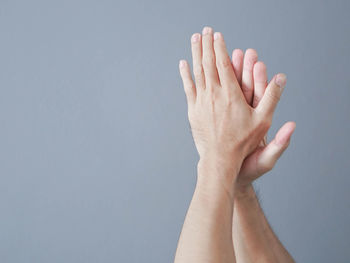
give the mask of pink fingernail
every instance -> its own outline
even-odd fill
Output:
[[[198,42],[200,38],[200,34],[197,33],[191,36],[193,37],[191,39],[192,43]]]
[[[212,32],[212,28],[208,27],[204,27],[203,29],[203,33],[202,31],[203,35],[207,34],[211,34]]]
[[[221,38],[221,33],[219,32],[215,32],[214,35],[214,40],[216,40],[220,38]]]
[[[180,69],[181,68],[185,67],[186,63],[185,60],[180,60],[179,65]]]
[[[285,86],[286,82],[286,75],[282,73],[280,74],[278,74],[275,79],[275,83],[281,88],[283,88]]]

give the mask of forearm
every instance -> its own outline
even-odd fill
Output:
[[[275,262],[282,263],[292,263],[294,261],[288,252],[281,243],[271,228],[260,206],[253,187],[251,185],[241,190],[236,190],[234,201],[233,230],[233,239],[236,258],[238,263],[257,262],[267,262],[271,263]]]
[[[223,167],[213,160],[209,160],[205,161],[201,160],[198,165],[198,176],[196,188],[189,208],[186,217],[178,245],[175,260],[176,263],[180,263],[189,262],[193,263],[218,262],[235,262],[232,237],[231,233],[232,225],[233,201],[233,194],[234,174],[237,174],[239,168],[236,164],[229,167]]]

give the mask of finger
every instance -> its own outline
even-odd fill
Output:
[[[186,60],[180,60],[179,67],[180,73],[183,83],[184,89],[186,96],[188,104],[189,105],[193,104],[195,102],[196,96],[196,91],[194,83],[191,76],[190,68]]]
[[[264,63],[260,61],[256,63],[255,64],[253,70],[254,86],[254,90],[252,106],[255,108],[259,103],[265,91],[265,89],[267,85],[267,76],[266,67]]]
[[[213,32],[212,28],[208,27],[204,27],[202,37],[202,46],[203,52],[202,63],[205,76],[206,87],[210,87],[211,88],[219,86],[219,80],[217,71],[216,66],[216,60],[213,45]]]
[[[253,49],[248,49],[245,53],[243,64],[242,81],[242,90],[245,96],[246,100],[249,105],[251,105],[254,90],[253,73],[253,69],[254,65],[257,61],[258,57],[257,52]]]
[[[232,54],[232,63],[233,67],[236,77],[237,80],[240,86],[242,85],[242,79],[243,63],[243,59],[244,55],[242,50],[240,49],[235,49]]]
[[[217,31],[214,35],[214,47],[216,59],[216,65],[221,85],[223,88],[227,88],[231,89],[239,86],[234,72],[230,57],[229,56],[227,52],[226,46],[222,34],[218,32]]]
[[[294,122],[289,122],[284,124],[277,133],[275,137],[260,153],[257,159],[257,170],[260,175],[265,173],[271,170],[274,166],[277,161],[283,153],[289,146],[290,139],[294,131],[296,126]]]
[[[278,103],[284,89],[284,87],[286,83],[286,75],[282,73],[278,73],[280,74],[275,75],[268,85],[262,98],[259,103],[257,107],[256,106],[257,111],[262,112],[264,116],[262,117],[268,117],[271,119],[273,115],[275,109]]]
[[[290,139],[296,127],[296,123],[294,122],[287,122],[280,128],[275,137],[274,142],[275,144],[283,146],[289,144]]]
[[[193,62],[193,71],[197,90],[200,92],[200,90],[205,89],[205,79],[202,64],[202,48],[201,35],[198,33],[192,34],[191,41],[192,56]]]

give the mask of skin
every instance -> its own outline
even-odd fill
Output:
[[[238,180],[241,168],[247,157],[253,154],[264,138],[270,126],[274,112],[286,82],[286,76],[280,73],[275,76],[268,85],[258,105],[254,108],[247,101],[248,92],[242,92],[241,86],[237,78],[225,45],[222,34],[216,33],[213,37],[213,29],[206,27],[203,31],[203,36],[195,33],[192,37],[193,70],[195,81],[193,81],[188,63],[184,60],[180,61],[180,70],[188,105],[188,115],[195,144],[200,157],[197,167],[197,182],[191,203],[188,210],[179,240],[175,258],[175,263],[186,262],[235,262],[232,233],[232,218],[237,189],[242,189]],[[247,80],[242,76],[242,83]]]
[[[245,159],[242,166],[237,179],[236,190],[234,201],[233,228],[232,229],[236,261],[245,263],[252,262],[295,262],[274,233],[269,224],[260,206],[251,182],[272,169],[278,159],[289,145],[291,136],[295,128],[295,122],[286,122],[277,133],[274,139],[267,145],[265,136],[255,151]],[[263,62],[257,62],[258,57],[256,51],[252,49],[248,49],[243,58],[243,52],[237,48],[232,55],[232,63],[237,79],[243,79],[248,80],[245,87],[246,93],[244,93],[247,101],[251,103],[252,107],[256,108],[264,94],[267,84],[267,78],[266,67]],[[243,86],[241,85],[243,93]]]

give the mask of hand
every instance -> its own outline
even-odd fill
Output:
[[[258,106],[254,108],[247,103],[235,74],[221,33],[215,33],[214,38],[212,28],[206,27],[203,31],[203,37],[199,34],[193,34],[192,39],[192,50],[195,85],[192,79],[189,64],[185,60],[180,61],[180,72],[183,82],[188,104],[188,115],[195,144],[201,160],[216,160],[225,165],[229,165],[235,161],[241,165],[245,157],[255,150],[259,143],[264,137],[271,124],[273,114],[286,82],[285,74],[279,74],[275,76],[266,88],[265,92],[260,101]]]
[[[237,187],[242,189],[250,185],[255,180],[265,173],[271,170],[274,166],[276,162],[289,145],[291,136],[295,129],[295,122],[286,122],[280,129],[273,140],[268,145],[266,141],[266,134],[259,145],[244,161],[239,172],[239,175],[237,179]],[[232,56],[232,63],[236,77],[241,87],[246,99],[247,103],[254,108],[256,108],[264,94],[267,84],[267,78],[266,67],[264,63],[258,60],[257,52],[253,49],[249,49],[245,52],[244,59],[242,50],[238,49],[234,49]]]

